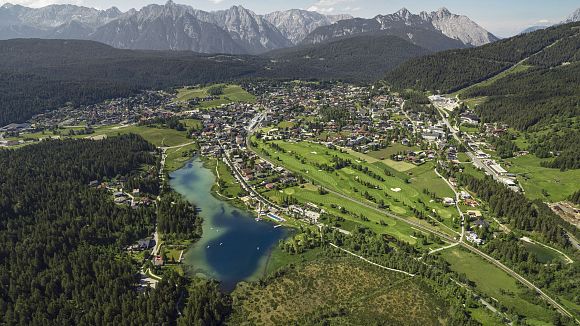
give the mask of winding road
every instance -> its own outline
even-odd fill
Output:
[[[555,300],[531,282],[496,259],[476,248],[468,244],[463,241],[463,230],[459,240],[453,237],[436,229],[397,215],[389,211],[384,210],[341,193],[329,189],[325,189],[329,192],[341,198],[375,211],[396,220],[410,225],[425,232],[434,234],[456,246],[460,246],[474,254],[478,255],[513,277],[527,287],[533,290],[537,293],[547,302],[562,314],[574,319],[579,325],[580,323],[576,316],[572,314]],[[252,132],[260,126],[260,121],[248,132],[247,141],[248,145]],[[272,164],[276,165],[256,151],[254,153]],[[312,181],[310,176],[301,174],[307,179]],[[450,126],[448,120],[444,119],[447,125]],[[249,145],[248,149],[254,150]],[[262,115],[260,120],[266,116]],[[454,137],[458,138],[455,132]]]

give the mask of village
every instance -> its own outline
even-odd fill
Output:
[[[65,126],[85,126],[83,130],[90,137],[94,130],[101,126],[122,126],[175,117],[179,119],[192,119],[200,122],[201,128],[191,132],[199,147],[199,155],[216,158],[226,164],[245,192],[238,200],[257,213],[258,219],[266,218],[281,224],[289,217],[317,225],[326,211],[313,202],[299,202],[291,198],[282,204],[272,202],[267,193],[305,184],[303,176],[261,157],[252,144],[252,139],[294,143],[307,142],[350,153],[355,157],[369,157],[374,154],[377,160],[392,162],[409,168],[431,162],[446,166],[460,167],[469,159],[475,167],[503,182],[515,191],[520,191],[514,175],[510,174],[484,150],[491,147],[486,141],[487,137],[501,134],[501,126],[484,125],[484,134],[461,132],[455,128],[460,125],[476,126],[480,124],[479,118],[471,111],[461,114],[453,127],[444,115],[439,116],[431,105],[445,113],[459,105],[454,100],[439,97],[431,98],[431,104],[422,104],[421,109],[409,109],[408,101],[398,94],[393,94],[384,86],[357,86],[339,83],[320,84],[312,83],[283,83],[271,84],[259,82],[245,86],[248,91],[256,93],[256,103],[232,102],[207,109],[200,107],[201,103],[217,99],[211,96],[176,103],[173,94],[162,91],[147,91],[137,96],[107,101],[101,104],[77,107],[70,106],[48,113],[37,115],[25,124],[6,126],[2,130],[5,137]],[[139,189],[124,189],[122,181],[104,182],[97,179],[91,186],[108,189],[116,203],[135,207],[152,204],[153,198],[140,196]],[[473,207],[477,202],[463,193],[461,198],[442,198],[443,206],[454,206],[459,199]],[[465,212],[481,228],[487,229],[489,223],[484,220],[479,211]],[[467,240],[480,245],[483,241],[474,231],[467,234]],[[464,152],[459,149],[461,142],[468,145]]]

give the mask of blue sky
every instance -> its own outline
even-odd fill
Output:
[[[415,13],[422,11],[432,11],[444,6],[454,13],[466,15],[491,32],[502,37],[511,36],[532,25],[551,24],[559,22],[580,6],[579,0],[475,0],[342,0],[186,0],[173,0],[177,3],[187,4],[202,10],[217,10],[227,8],[233,5],[241,5],[258,13],[262,13],[293,8],[316,10],[323,13],[348,13],[354,16],[363,17],[372,17],[378,14],[385,14],[394,12],[403,7]],[[127,10],[131,8],[138,8],[151,3],[165,3],[166,0],[14,0],[10,2],[36,7],[54,3],[70,3],[94,7],[101,9],[116,6],[122,10]]]

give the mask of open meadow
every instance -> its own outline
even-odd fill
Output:
[[[223,86],[223,93],[217,97],[220,98],[212,100],[200,102],[199,107],[205,109],[214,108],[226,104],[238,102],[249,103],[255,102],[256,98],[238,85],[220,84],[216,85],[212,85],[207,87],[195,88],[188,87],[182,88],[177,91],[177,95],[174,101],[175,103],[186,102],[196,99],[201,99],[210,96],[208,90],[212,87],[216,87]]]
[[[521,285],[512,277],[490,263],[475,255],[456,247],[451,249],[440,252],[444,259],[450,263],[451,269],[459,273],[465,274],[469,279],[475,283],[476,289],[492,299],[492,301],[499,300],[504,306],[520,315],[524,315],[528,317],[527,323],[541,325],[550,325],[554,312],[543,306],[539,298],[536,297],[534,293]]]

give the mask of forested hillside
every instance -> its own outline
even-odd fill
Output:
[[[325,78],[342,79],[357,81],[365,81],[382,78],[387,71],[412,58],[428,54],[432,52],[398,37],[379,32],[359,35],[315,45],[309,45],[270,52],[266,55],[277,61],[272,64],[280,77],[293,78],[319,78],[324,75]]]
[[[384,73],[410,58],[425,55],[428,51],[396,37],[381,34],[360,36],[325,44],[297,48],[260,56],[205,55],[188,52],[119,50],[99,43],[89,41],[21,39],[0,42],[0,127],[12,122],[23,122],[36,113],[54,109],[69,103],[76,105],[93,104],[107,99],[128,96],[144,89],[161,89],[179,86],[215,82],[224,82],[248,78],[307,79],[359,81],[373,81],[382,77]]]
[[[154,290],[137,292],[139,266],[119,249],[152,232],[155,221],[155,208],[132,208],[114,204],[110,194],[105,191],[87,187],[90,180],[126,175],[140,168],[141,164],[155,164],[156,160],[150,153],[155,148],[138,136],[126,135],[99,141],[82,140],[48,141],[16,150],[0,150],[0,249],[0,324],[13,325],[174,325],[178,322],[214,324],[224,319],[230,308],[227,296],[222,295],[214,284],[196,280],[195,285],[188,287],[185,279],[176,274],[167,273]],[[180,319],[177,308],[185,310]]]
[[[41,40],[12,40],[0,42],[0,120],[0,126],[17,121],[22,121],[41,111],[53,109],[69,102],[75,105],[90,104],[110,98],[127,96],[143,89],[164,88],[172,86],[230,80],[257,73],[254,65],[246,60],[238,60],[228,56],[213,57],[184,52],[165,52],[120,50],[98,43],[86,41]]]
[[[524,72],[507,76],[487,85],[470,89],[463,94],[461,98],[488,97],[486,101],[479,106],[478,111],[484,121],[489,122],[501,121],[517,129],[524,130],[538,123],[548,122],[556,116],[572,118],[580,115],[580,61],[571,64],[550,68],[531,68]],[[580,37],[578,42],[580,46]]]
[[[386,80],[394,86],[400,88],[412,88],[450,93],[489,78],[503,71],[524,59],[536,53],[559,40],[579,33],[580,23],[572,23],[514,37],[472,49],[451,50],[411,60],[386,75]]]

